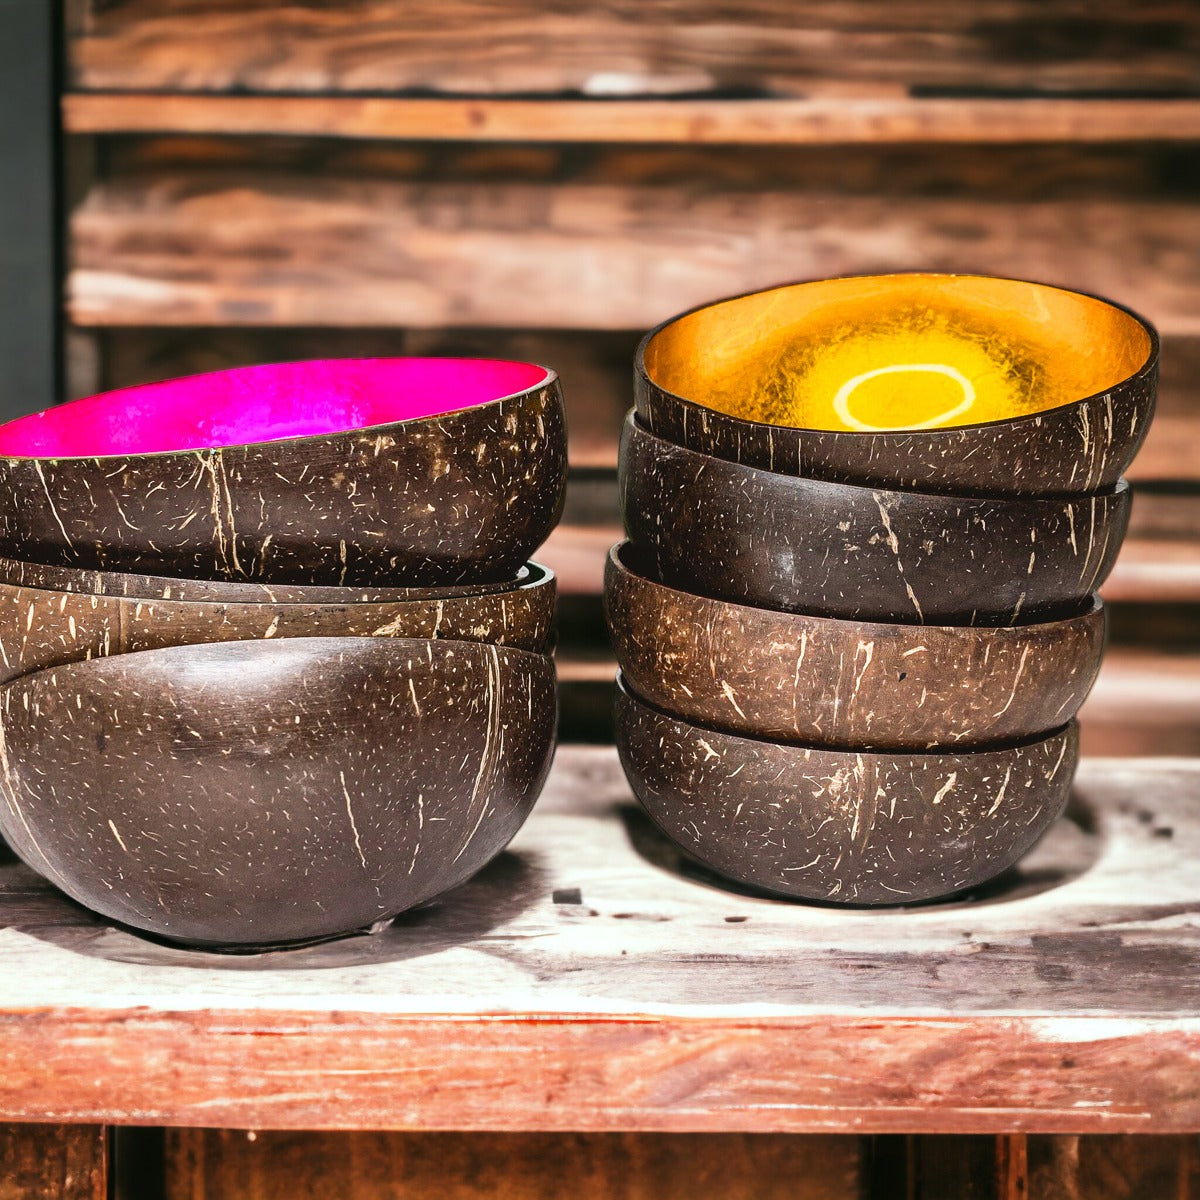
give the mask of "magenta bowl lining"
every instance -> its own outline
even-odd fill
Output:
[[[438,416],[495,402],[547,383],[552,373],[535,364],[502,360],[431,358],[317,360],[237,368],[100,393],[0,425],[0,457],[67,458],[159,453],[233,446],[331,434]]]

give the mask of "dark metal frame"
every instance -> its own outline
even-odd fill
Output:
[[[0,420],[56,403],[62,396],[62,220],[59,113],[60,75],[59,4],[43,0],[0,0]]]

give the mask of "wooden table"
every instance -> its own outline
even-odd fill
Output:
[[[327,1129],[1051,1132],[1200,1130],[1200,761],[1092,760],[1084,762],[1069,815],[1013,876],[968,899],[902,911],[860,911],[789,904],[740,893],[685,863],[637,810],[611,748],[562,748],[544,798],[508,853],[455,895],[372,936],[255,957],[215,956],[160,946],[91,918],[18,864],[0,866],[0,1118],[24,1121]]]

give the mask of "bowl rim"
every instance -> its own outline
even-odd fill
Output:
[[[1079,729],[1077,717],[1048,731],[1034,735],[966,749],[947,747],[925,750],[878,750],[823,746],[801,741],[786,741],[743,732],[733,733],[715,726],[693,721],[651,703],[630,687],[622,671],[618,670],[615,682],[618,705],[624,703],[642,709],[656,717],[676,722],[703,735],[711,735],[753,745],[768,745],[789,752],[801,753],[808,752],[826,754],[847,759],[916,759],[920,760],[953,759],[978,760],[981,755],[1004,754],[1043,744],[1064,736],[1068,738]]]
[[[1132,389],[1158,371],[1162,340],[1154,324],[1133,309],[1099,294],[1035,280],[970,272],[912,271],[849,274],[822,278],[795,280],[706,301],[666,319],[647,332],[639,342],[634,356],[635,404],[648,387],[674,402],[691,406],[724,419],[763,431],[790,431],[808,436],[818,435],[841,438],[944,437],[977,429],[984,430],[1010,426],[1019,428],[1040,418],[1097,400],[1118,390]],[[1138,323],[1149,336],[1150,348],[1146,359],[1139,368],[1110,387],[1037,412],[983,422],[925,429],[833,430],[809,426],[773,424],[725,413],[698,400],[682,396],[655,382],[650,376],[645,363],[645,354],[651,340],[668,327],[700,311],[767,293],[816,284],[856,280],[911,279],[915,278],[984,280],[1018,284],[1060,292],[1098,302],[1124,314]]]
[[[149,460],[199,454],[220,454],[269,446],[293,447],[325,439],[364,434],[444,419],[514,401],[547,389],[556,390],[560,385],[558,373],[552,368],[533,361],[465,356],[398,356],[293,359],[239,365],[111,389],[81,397],[13,418],[0,424],[0,430],[52,411],[56,413],[122,392],[153,388],[266,367],[286,367],[321,362],[340,364],[409,361],[467,362],[493,362],[531,366],[545,372],[541,380],[524,388],[475,404],[462,406],[426,416],[329,430],[323,432],[186,448],[118,453],[62,455],[24,455],[0,454],[0,463],[32,462],[36,464]]]
[[[248,638],[153,647],[116,654],[77,659],[27,672],[0,684],[0,701],[12,689],[45,685],[42,678],[58,672],[83,673],[112,671],[135,665],[146,656],[177,656],[185,658],[207,654],[235,657],[239,650],[254,648],[253,653],[270,656],[278,654],[297,654],[314,645],[325,651],[348,648],[366,653],[391,653],[405,646],[411,649],[424,648],[426,653],[447,656],[459,650],[472,654],[504,655],[537,662],[536,670],[550,670],[552,679],[556,670],[551,654],[513,646],[446,638],[378,637],[367,635],[319,635],[276,639]]]
[[[910,631],[924,638],[931,633],[970,642],[973,635],[1003,636],[1010,633],[1016,638],[1032,636],[1040,629],[1065,629],[1070,626],[1087,626],[1098,621],[1103,624],[1107,619],[1107,609],[1098,591],[1090,592],[1082,610],[1052,619],[1038,619],[1028,623],[997,625],[912,624],[825,616],[818,614],[772,609],[710,596],[662,582],[629,564],[626,552],[637,552],[631,539],[622,539],[609,549],[605,567],[619,577],[634,580],[636,586],[681,596],[738,612],[747,612],[792,622],[808,622],[829,626],[841,626],[858,631],[865,636],[884,636],[894,631]]]
[[[411,588],[364,587],[321,584],[274,584],[249,580],[219,580],[142,574],[54,564],[33,563],[0,553],[0,589],[8,588],[60,596],[70,595],[101,600],[121,600],[148,605],[198,605],[286,607],[354,606],[363,604],[434,603],[450,600],[503,596],[557,584],[557,576],[553,570],[533,560],[523,563],[514,578],[497,583],[447,585],[443,587]],[[175,584],[260,590],[258,599],[245,596],[180,598],[149,594],[135,594],[114,590],[70,589],[39,583],[26,583],[13,577],[26,568],[52,573],[61,573],[59,577],[90,575],[101,579],[151,581],[168,589]],[[286,591],[301,588],[329,594],[307,599],[277,600],[269,594],[272,589]],[[360,599],[365,594],[372,598]]]
[[[1045,492],[1018,494],[994,492],[954,493],[841,481],[776,471],[731,459],[676,442],[653,431],[645,424],[635,405],[627,414],[621,430],[624,439],[626,428],[632,428],[636,436],[663,444],[679,455],[692,456],[717,465],[714,470],[731,470],[780,481],[776,486],[792,489],[826,492],[840,491],[900,498],[906,503],[916,496],[932,504],[978,505],[988,503],[1029,506],[1035,511],[1060,506],[1065,502],[1080,503],[1101,499],[1113,501],[1132,494],[1132,486],[1123,475],[1112,485],[1089,492]],[[865,434],[875,438],[879,434]]]

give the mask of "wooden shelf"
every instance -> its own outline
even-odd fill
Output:
[[[768,100],[680,99],[671,100],[436,98],[321,96],[290,97],[159,94],[151,93],[73,93],[63,98],[63,125],[69,133],[276,135],[448,141],[453,140],[546,143],[653,143],[736,145],[815,145],[912,143],[1003,143],[1200,141],[1200,100],[924,99],[899,96]]]
[[[19,865],[0,866],[0,1118],[296,1128],[614,1129],[789,1131],[1183,1131],[1200,1127],[1200,762],[1181,760],[1084,761],[1071,811],[1016,874],[971,899],[905,911],[846,911],[743,896],[688,866],[639,814],[611,749],[562,748],[543,800],[507,855],[454,895],[374,936],[257,957],[208,956],[160,946],[91,918]]]

